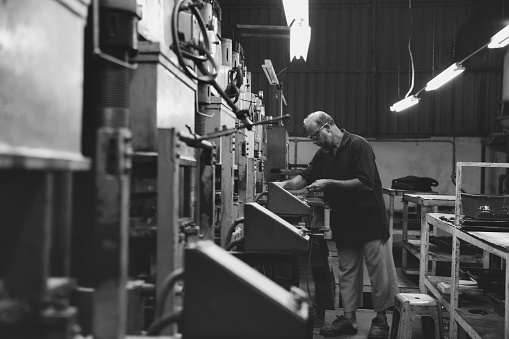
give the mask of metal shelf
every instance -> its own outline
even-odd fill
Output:
[[[14,153],[0,152],[0,169],[21,170],[56,170],[79,171],[86,171],[91,169],[92,164],[90,159],[74,153],[46,152],[36,152]]]
[[[433,261],[450,263],[452,259],[452,254],[440,249],[436,245],[430,244],[430,248],[428,252],[429,256],[428,260]],[[403,247],[409,252],[415,256],[420,260],[420,254],[421,240],[416,240],[409,239],[403,242]],[[475,263],[482,264],[484,256],[479,254],[480,255],[460,255],[460,261],[464,263]]]
[[[460,251],[460,240],[467,242],[487,252],[501,257],[505,263],[506,276],[505,299],[505,305],[509,305],[509,285],[507,280],[509,275],[509,232],[489,232],[465,231],[461,229],[460,221],[462,208],[461,197],[462,167],[475,167],[492,168],[496,167],[509,168],[509,163],[457,162],[456,176],[457,180],[454,219],[451,214],[431,213],[426,216],[426,224],[423,230],[421,247],[420,274],[420,287],[421,293],[431,292],[449,312],[454,320],[450,322],[449,339],[457,339],[457,326],[463,328],[469,336],[475,339],[500,338],[509,339],[509,307],[505,307],[505,316],[501,317],[492,310],[492,304],[488,301],[478,297],[479,304],[472,303],[466,307],[459,302],[459,273]],[[438,279],[428,275],[427,269],[430,226],[444,231],[452,235],[451,266],[451,296],[440,293],[436,287]],[[484,311],[482,315],[468,312],[473,309]]]

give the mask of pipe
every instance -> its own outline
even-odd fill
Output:
[[[243,217],[236,219],[229,228],[227,232],[225,243],[225,247],[226,246],[231,242],[231,238],[235,228],[238,224],[243,223],[244,223],[244,217]]]
[[[242,244],[244,239],[243,238],[239,238],[241,239],[238,239],[228,244],[225,248],[226,251],[230,251],[233,248],[241,244],[241,242]]]
[[[427,142],[446,143],[450,143],[452,146],[452,166],[451,179],[454,185],[455,184],[456,168],[456,155],[455,157],[456,151],[455,138],[453,135],[452,140],[442,139],[411,139],[407,138],[397,139],[377,139],[367,138],[365,139],[371,142],[373,141],[380,142]],[[294,163],[297,164],[297,142],[314,142],[307,138],[295,137],[289,141],[295,142],[295,146]]]
[[[165,302],[172,288],[177,280],[183,278],[184,272],[184,268],[179,268],[174,271],[167,276],[162,285],[159,295],[156,300],[155,311],[155,317],[156,319],[162,316],[164,311]]]
[[[163,329],[169,325],[181,319],[183,313],[182,309],[179,309],[173,313],[169,314],[167,314],[153,322],[149,327],[147,331],[147,336],[158,336]]]

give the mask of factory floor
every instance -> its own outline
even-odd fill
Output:
[[[333,339],[338,338],[342,339],[353,338],[363,339],[367,338],[370,328],[372,319],[376,316],[375,312],[369,308],[371,305],[371,291],[369,279],[365,271],[364,296],[365,308],[359,309],[357,313],[358,332],[354,335],[346,335],[334,337],[327,337]],[[343,315],[343,310],[338,308],[339,302],[339,288],[337,280],[338,270],[336,249],[333,242],[327,241],[329,251],[328,258],[329,267],[332,269],[335,280],[334,283],[334,306],[336,309],[325,310],[325,314],[324,325],[330,325],[337,315]],[[306,263],[301,261],[300,280],[300,287],[307,290],[309,284],[309,293],[315,296],[315,285],[312,277],[306,277],[307,272]],[[398,268],[398,276],[400,288],[400,292],[413,293],[418,293],[418,287],[416,283],[411,281],[400,275],[400,271]],[[421,322],[417,317],[413,322],[412,339],[423,339]],[[319,334],[320,326],[314,328],[313,339],[321,339],[325,338]],[[387,311],[388,324],[392,327],[392,311]]]
[[[359,309],[357,313],[358,333],[354,335],[346,335],[334,337],[327,337],[333,339],[339,338],[337,339],[366,339],[368,335],[371,325],[371,321],[376,315],[374,311],[366,309]],[[338,310],[325,310],[325,324],[330,325],[337,315],[342,315],[344,310],[340,309]],[[422,331],[421,322],[416,319],[413,322],[412,339],[424,339],[422,335]],[[314,330],[313,339],[320,339],[324,338],[319,332],[320,327],[316,327]],[[387,315],[389,326],[391,326],[392,318],[392,312],[388,312]]]

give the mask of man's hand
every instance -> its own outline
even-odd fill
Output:
[[[323,191],[327,185],[328,185],[332,182],[331,181],[330,179],[319,179],[314,182],[306,187],[310,192],[314,192]]]
[[[283,181],[279,182],[272,182],[272,183],[284,188],[285,184],[285,182]]]

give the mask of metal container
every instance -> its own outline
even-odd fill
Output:
[[[266,128],[267,142],[263,151],[267,158],[265,169],[265,176],[268,181],[281,181],[280,169],[288,169],[289,157],[289,138],[287,130],[282,126],[274,126]]]
[[[89,0],[42,1],[38,0],[7,0],[0,3],[0,154],[68,160],[82,160],[81,149],[84,46],[84,29],[88,12]]]
[[[212,96],[210,104],[200,105],[200,111],[211,118],[204,118],[204,130],[205,134],[213,133],[213,132],[221,130],[224,128],[231,129],[235,127],[236,117],[230,107],[226,105],[226,102],[220,98]],[[222,143],[218,139],[213,140],[217,146],[217,163],[222,165],[223,161]]]
[[[159,43],[140,43],[139,54],[134,61],[138,63],[138,68],[134,74],[131,86],[131,128],[133,135],[133,147],[135,151],[153,152],[157,151],[158,128],[175,128],[180,131],[188,132],[186,125],[194,130],[195,120],[196,81],[189,78],[170,60],[171,56],[169,51],[163,49]],[[183,147],[182,154],[194,157],[194,150]]]
[[[312,337],[312,328],[309,321],[309,309],[304,292],[294,287],[289,292],[249,266],[212,243],[203,241],[186,249],[185,274],[186,293],[184,299],[183,314],[180,323],[183,337],[192,339],[203,338],[230,338],[303,339]],[[249,326],[254,322],[263,326]],[[202,288],[206,277],[207,288]]]
[[[244,248],[246,252],[260,251],[279,252],[306,252],[309,248],[309,237],[296,227],[269,210],[256,203],[246,203],[244,210]]]
[[[232,39],[223,38],[221,39],[222,57],[222,64],[227,67],[230,68],[232,67]]]

